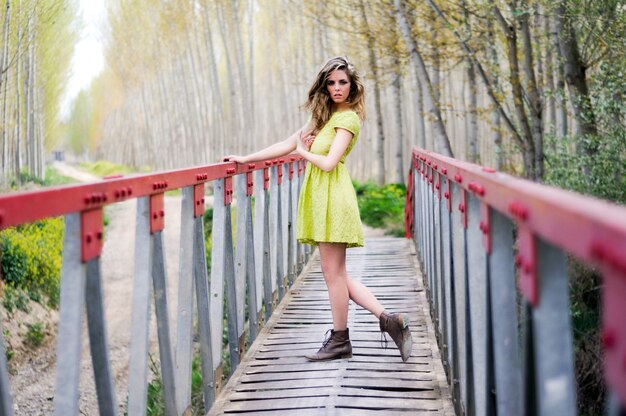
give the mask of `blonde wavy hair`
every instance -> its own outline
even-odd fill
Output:
[[[343,70],[348,76],[350,83],[350,90],[347,101],[352,111],[356,112],[361,120],[365,120],[365,110],[364,87],[354,66],[346,57],[334,57],[327,61],[319,72],[308,93],[308,98],[302,107],[311,112],[311,127],[315,135],[328,121],[332,115],[332,110],[333,102],[328,92],[327,85],[327,81],[331,73],[336,70]]]

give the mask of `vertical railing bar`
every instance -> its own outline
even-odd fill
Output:
[[[467,409],[468,401],[467,386],[468,382],[467,343],[467,320],[466,311],[467,307],[466,296],[467,291],[466,287],[465,238],[465,230],[460,219],[458,210],[453,209],[451,216],[451,227],[453,238],[453,264],[454,288],[455,300],[454,305],[456,317],[456,330],[455,339],[456,343],[455,354],[457,358],[457,378],[459,385],[458,387],[460,392],[459,403],[461,410]],[[461,197],[460,193],[464,192],[460,187],[453,183],[451,189],[452,207],[457,206]]]
[[[114,416],[117,412],[117,407],[115,393],[115,388],[113,379],[108,351],[107,332],[105,319],[101,281],[100,258],[89,260],[86,266],[86,286],[85,297],[90,347],[100,415],[109,415]]]
[[[209,411],[215,399],[215,375],[213,361],[209,293],[209,286],[206,259],[206,253],[204,235],[204,228],[203,217],[201,216],[194,219],[194,238],[193,267],[196,295],[196,300],[198,312],[198,326],[200,341],[200,348],[203,386],[204,404],[205,414]]]
[[[257,309],[256,313],[260,320],[260,314],[263,304],[266,299],[263,292],[264,288],[263,280],[265,276],[264,267],[264,260],[266,251],[268,247],[264,246],[264,237],[266,233],[267,201],[267,192],[264,187],[264,169],[255,171],[254,184],[255,205],[254,212],[254,247],[255,269],[256,288],[257,298]]]
[[[247,265],[246,258],[247,254],[246,249],[247,230],[246,229],[247,211],[246,213],[247,206],[246,202],[247,196],[247,174],[238,174],[234,179],[236,203],[236,234],[235,259],[234,263],[235,271],[235,279],[236,301],[237,309],[236,313],[237,325],[237,336],[240,341],[244,333],[245,325],[245,302]]]
[[[222,350],[223,314],[224,291],[225,281],[225,258],[226,246],[225,237],[227,224],[226,221],[226,215],[227,207],[224,202],[225,192],[225,179],[218,179],[213,182],[214,194],[212,233],[211,268],[209,305],[210,305],[211,341],[211,346],[213,370],[219,374],[215,376],[215,388],[219,391],[221,379],[219,375],[222,364],[221,354]]]
[[[270,245],[270,229],[269,200],[266,200],[266,203],[264,207],[263,228],[263,234],[261,237],[263,252],[262,259],[260,259],[262,264],[263,287],[265,311],[265,322],[268,322],[273,311],[273,285],[274,279],[272,279],[271,253],[274,251]]]
[[[65,216],[65,225],[61,279],[59,326],[57,345],[56,390],[55,397],[55,415],[59,416],[78,415],[79,388],[82,342],[82,328],[83,306],[85,295],[85,265],[81,261],[81,218],[80,213],[73,213]]]
[[[292,186],[295,187],[295,192],[293,193],[294,217],[294,223],[298,224],[297,223],[297,213],[298,207],[299,197],[301,186],[301,179],[304,175],[304,173],[299,173],[299,167],[301,162],[296,162],[297,169],[294,175],[293,184]],[[296,253],[297,275],[303,270],[304,266],[304,245],[296,240]],[[294,235],[298,236],[297,235],[297,226],[294,226]]]
[[[419,178],[420,186],[420,199],[419,197],[420,205],[420,214],[419,218],[420,230],[419,253],[420,259],[420,264],[422,269],[424,273],[426,272],[425,253],[426,230],[424,218],[425,218],[425,212],[426,206],[424,188],[424,177],[420,174]],[[423,278],[427,278],[424,275]]]
[[[282,184],[278,185],[278,170],[283,168],[281,166],[277,166],[272,169],[277,179],[271,183],[276,185],[275,198],[271,202],[272,212],[276,211],[274,225],[276,228],[273,233],[275,236],[274,242],[275,252],[276,254],[274,266],[275,273],[274,278],[278,294],[277,304],[281,301],[285,293],[284,253],[283,226],[283,211]]]
[[[569,301],[569,289],[565,253],[559,249],[537,237],[537,242],[539,293],[539,304],[532,310],[533,320],[534,345],[536,369],[536,387],[539,400],[538,407],[540,415],[577,415],[573,343]]]
[[[471,337],[470,341],[472,353],[471,358],[473,378],[467,380],[473,387],[474,396],[475,414],[480,415],[493,414],[493,409],[488,408],[491,402],[488,398],[492,388],[487,384],[488,376],[488,348],[487,325],[488,321],[487,308],[488,299],[487,294],[487,265],[486,252],[482,242],[482,235],[479,224],[481,220],[480,211],[481,207],[480,200],[472,194],[467,195],[466,211],[468,226],[466,234],[467,242],[467,257],[468,265],[467,270],[470,319],[471,325]]]
[[[146,412],[148,359],[149,347],[148,343],[149,331],[151,286],[150,282],[152,271],[152,247],[150,233],[149,197],[144,197],[137,200],[134,274],[131,325],[131,344],[129,374],[128,414],[144,416]]]
[[[162,231],[157,231],[152,235],[153,253],[153,282],[155,309],[155,313],[157,321],[157,330],[159,346],[159,351],[165,408],[166,415],[176,415],[177,413],[174,362],[172,354],[172,348],[167,297],[167,281]]]
[[[491,208],[489,214],[490,221],[489,230],[492,243],[492,250],[488,258],[490,281],[490,293],[493,328],[493,345],[497,415],[522,415],[522,395],[520,353],[518,346],[518,326],[516,308],[517,303],[513,251],[514,244],[513,237],[513,224],[508,218]]]
[[[288,274],[289,272],[288,265],[289,257],[288,259],[289,243],[289,211],[290,201],[289,184],[288,180],[289,176],[288,169],[288,163],[285,162],[277,167],[282,171],[282,179],[280,187],[281,199],[281,239],[283,246],[282,260],[283,280],[283,285],[285,292],[288,288]]]
[[[0,415],[5,416],[13,416],[13,407],[11,391],[9,381],[6,355],[4,344],[4,336],[0,319]]]
[[[248,310],[250,334],[250,343],[254,342],[259,332],[258,298],[255,259],[254,240],[252,213],[252,196],[246,196],[245,201],[245,216],[246,220],[245,231],[246,236],[245,243],[245,251],[246,279],[248,291]]]
[[[283,178],[287,178],[286,194],[287,192],[286,202],[287,246],[287,271],[288,287],[291,287],[295,279],[294,257],[295,253],[294,247],[295,237],[293,232],[296,225],[294,220],[295,216],[293,207],[292,188],[292,181],[289,177],[289,169],[290,163],[286,163],[286,174]]]
[[[522,300],[520,318],[522,354],[522,378],[523,406],[522,415],[538,415],[538,410],[537,397],[535,387],[535,377],[536,379],[535,369],[536,363],[534,349],[533,319],[533,315],[531,311],[531,307],[526,300]]]
[[[193,324],[193,278],[194,208],[194,186],[182,188],[179,259],[179,273],[177,315],[177,331],[175,355],[176,375],[177,410],[180,415],[191,405],[192,340]]]
[[[278,214],[280,210],[278,186],[278,174],[276,166],[273,166],[269,169],[270,173],[269,196],[269,209],[270,213],[269,220],[270,242],[272,249],[270,252],[271,284],[272,284],[271,289],[272,297],[274,293],[278,294],[279,288],[277,286],[278,278],[277,280],[278,256],[279,251],[277,248],[277,242],[279,234],[279,227]]]
[[[435,196],[431,185],[427,183],[428,189],[428,212],[427,210],[428,217],[428,273],[430,276],[430,293],[432,298],[431,305],[432,316],[434,317],[434,324],[438,326],[439,324],[439,316],[437,316],[437,298],[438,294],[437,287],[437,277],[435,274],[435,215],[434,217],[435,209]]]
[[[441,217],[441,208],[442,202],[439,198],[438,193],[435,193],[434,200],[434,213],[435,233],[434,237],[435,243],[435,255],[436,253],[435,269],[437,289],[438,294],[437,301],[438,306],[437,311],[438,318],[436,331],[443,358],[445,360],[444,350],[446,321],[445,312],[445,293],[443,267],[443,241]]]
[[[444,353],[447,360],[448,368],[448,377],[451,387],[455,387],[453,381],[457,375],[454,370],[452,353],[454,353],[453,344],[456,328],[454,317],[453,303],[454,295],[454,289],[452,271],[452,243],[450,226],[451,218],[447,202],[445,198],[440,205],[442,229],[442,243],[443,249],[442,270],[442,274],[444,282],[445,314],[445,334]],[[447,178],[443,177],[442,190],[447,188]]]
[[[221,260],[224,264],[224,275],[227,305],[228,317],[227,321],[231,369],[231,374],[235,371],[239,363],[240,355],[239,336],[238,323],[236,318],[238,309],[235,276],[233,249],[232,226],[231,205],[225,206],[224,232],[224,255]]]

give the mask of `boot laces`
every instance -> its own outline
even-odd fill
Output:
[[[386,349],[388,348],[388,340],[386,336],[386,332],[385,330],[381,330],[380,335],[380,342],[381,348]],[[382,325],[386,328],[387,328],[389,319],[388,316],[385,316],[385,325]]]
[[[323,344],[322,345],[322,349],[326,349],[324,348],[329,344],[332,339],[333,335],[332,329],[330,329],[326,331]]]

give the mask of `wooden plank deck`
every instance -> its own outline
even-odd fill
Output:
[[[354,358],[316,363],[308,362],[303,355],[316,351],[320,346],[326,331],[332,327],[329,303],[317,253],[313,256],[307,267],[273,315],[216,401],[208,415],[237,414],[274,415],[368,415],[374,413],[388,415],[453,415],[454,411],[428,311],[428,307],[411,240],[387,237],[367,239],[365,248],[348,249],[347,265],[349,274],[365,283],[388,310],[409,312],[413,340],[412,357],[404,364],[391,338],[387,349],[382,348],[378,322],[374,316],[350,302],[349,326]]]

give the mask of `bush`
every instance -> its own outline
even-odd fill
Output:
[[[20,289],[29,293],[31,298],[38,299],[38,292],[45,294],[48,298],[49,307],[58,307],[62,256],[64,224],[62,218],[53,218],[4,230],[0,234],[0,249],[1,257],[0,262],[2,278],[8,286]]]
[[[359,184],[355,182],[354,184],[359,204],[359,209],[362,221],[367,225],[378,228],[385,228],[388,234],[400,237],[404,235],[404,212],[406,193],[406,186],[402,184],[388,184],[380,187],[372,183]]]
[[[80,164],[81,167],[96,175],[101,177],[115,175],[123,175],[127,174],[134,173],[133,169],[123,165],[121,165],[106,161],[98,161],[93,163],[89,162],[84,162]]]
[[[27,344],[34,348],[41,346],[45,337],[43,330],[43,324],[40,322],[29,325],[27,331],[25,340]]]

